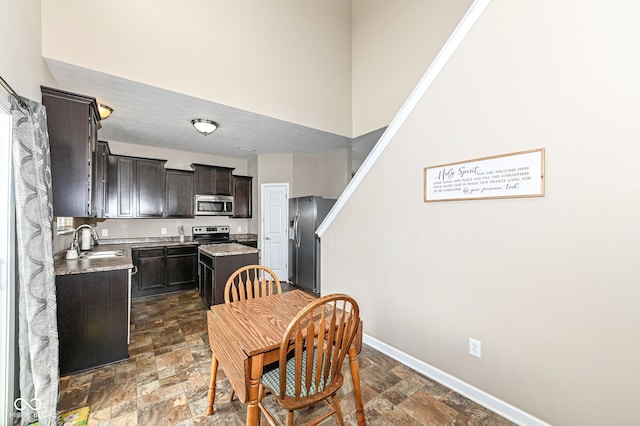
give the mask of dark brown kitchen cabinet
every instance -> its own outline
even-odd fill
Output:
[[[138,297],[196,288],[197,268],[197,245],[177,245],[175,246],[157,246],[132,249],[132,259],[137,273],[132,276],[132,297]]]
[[[175,217],[194,218],[194,199],[195,195],[194,186],[194,172],[190,171],[171,169],[165,169],[165,217]]]
[[[57,216],[68,217],[91,217],[96,216],[96,212],[92,182],[92,168],[96,146],[99,115],[95,98],[41,86],[42,102],[47,112],[47,125],[50,147],[51,175],[53,214]]]
[[[166,268],[165,247],[154,247],[150,248],[133,249],[132,252],[133,263],[136,268],[136,274],[133,275],[132,284],[132,292],[134,296],[150,294],[157,294],[154,290],[163,288],[165,284]]]
[[[204,303],[207,308],[214,304],[219,304],[224,303],[224,290],[227,280],[231,274],[241,267],[253,264],[258,264],[258,253],[218,256],[211,256],[199,250],[199,282],[198,287]]]
[[[195,173],[195,190],[196,194],[215,195],[233,195],[233,183],[232,174],[233,168],[195,164],[196,163],[190,165]]]
[[[165,181],[164,170],[164,164],[167,160],[161,160],[115,155],[110,155],[109,159],[108,178],[108,217],[129,218],[157,218],[163,216],[164,206],[164,185]]]
[[[135,187],[136,197],[137,217],[162,217],[164,208],[164,168],[165,160],[136,159],[136,183]]]
[[[167,275],[166,286],[171,289],[181,289],[185,287],[192,289],[196,287],[197,267],[197,246],[193,245],[184,247],[167,247],[166,257],[167,261]]]
[[[120,270],[56,276],[57,319],[59,343],[59,368],[61,376],[108,364],[128,358],[129,306],[129,270]]]
[[[233,218],[252,218],[252,177],[246,176],[239,176],[233,175]]]
[[[238,241],[238,243],[243,245],[255,248],[259,247],[258,246],[257,240],[246,240],[242,241]]]

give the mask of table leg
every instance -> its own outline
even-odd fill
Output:
[[[207,411],[206,414],[209,415],[213,414],[214,409],[213,408],[215,398],[216,382],[218,363],[217,359],[213,353],[212,354],[211,371],[209,388],[208,395]]]
[[[250,376],[248,393],[247,398],[247,413],[246,426],[255,426],[260,424],[260,410],[258,406],[259,390],[260,381],[263,369],[263,354],[253,356],[249,359],[250,367]]]
[[[358,425],[361,426],[366,425],[366,421],[365,417],[363,404],[361,390],[358,361],[357,358],[357,350],[355,344],[352,344],[349,350],[349,355],[350,369],[352,377],[354,394],[356,402],[356,409]]]

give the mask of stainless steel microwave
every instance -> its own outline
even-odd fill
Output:
[[[215,195],[195,195],[195,210],[194,214],[197,216],[206,215],[210,215],[229,216],[233,215],[233,196]]]

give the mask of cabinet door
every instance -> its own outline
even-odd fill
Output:
[[[110,271],[56,276],[56,294],[59,342],[59,366],[61,376],[121,360],[128,358],[127,343],[129,326],[128,319],[129,298],[128,293],[128,270]]]
[[[111,155],[108,160],[109,167],[108,174],[108,188],[109,192],[108,203],[108,217],[120,217],[131,218],[135,217],[133,184],[134,182],[134,168],[135,160],[130,157],[116,156]]]
[[[233,196],[234,196],[233,213],[234,218],[252,218],[252,177],[244,176],[233,176],[233,183],[234,187]]]
[[[185,288],[196,288],[196,282],[195,282],[197,271],[197,246],[191,246],[187,247],[167,247],[167,272],[168,276],[167,283],[167,287],[173,287],[171,290],[179,289],[176,287]]]
[[[165,169],[165,181],[166,185],[165,196],[165,217],[186,217],[190,218],[194,217],[194,172],[181,170]]]
[[[133,260],[134,264],[137,268],[137,272],[135,280],[135,295],[155,294],[157,292],[149,292],[149,290],[160,289],[165,286],[166,275],[165,266],[166,268],[165,251],[164,247],[154,247],[152,248],[142,248],[132,250],[133,254]]]
[[[164,191],[164,160],[159,160],[135,159],[136,181],[135,189],[136,193],[136,217],[163,217]]]
[[[219,167],[214,167],[214,195],[232,195],[232,170],[234,169]]]
[[[97,104],[94,98],[49,88],[42,87],[42,103],[47,107],[47,128],[49,136],[51,168],[52,200],[54,216],[79,217],[88,217],[93,215],[92,192],[92,159],[97,138]]]
[[[233,186],[232,188],[232,174],[233,168],[214,166],[199,164],[191,164],[191,166],[195,172],[195,190],[196,194],[216,195],[232,195]]]
[[[213,298],[212,294],[213,286],[213,258],[203,253],[199,253],[199,291],[204,304],[208,309],[213,303]]]
[[[214,195],[214,187],[215,173],[213,168],[205,166],[191,166],[194,167],[195,177],[195,191],[197,194]]]

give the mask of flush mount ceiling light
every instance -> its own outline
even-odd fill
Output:
[[[255,152],[255,149],[247,147],[239,146],[238,145],[237,150],[238,150],[250,152]]]
[[[113,111],[113,108],[103,104],[98,104],[98,108],[99,114],[102,120],[106,119],[110,116]]]
[[[194,119],[190,121],[196,130],[205,136],[213,132],[217,129],[218,125],[217,123],[211,120],[205,119]]]

